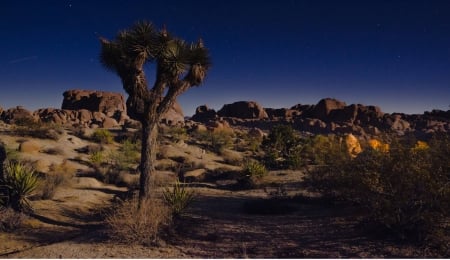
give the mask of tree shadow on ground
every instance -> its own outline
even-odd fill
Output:
[[[170,242],[176,245],[180,245],[187,250],[187,254],[196,258],[247,258],[338,258],[345,257],[357,258],[380,257],[419,257],[422,253],[408,245],[397,245],[391,241],[375,240],[362,233],[358,226],[358,221],[360,217],[354,208],[340,205],[331,205],[319,200],[293,200],[288,202],[292,209],[276,214],[265,214],[270,211],[265,210],[263,214],[255,213],[251,214],[245,213],[249,202],[258,201],[251,197],[244,197],[198,196],[191,208],[176,224],[176,230]],[[265,205],[269,207],[278,204],[274,203]]]

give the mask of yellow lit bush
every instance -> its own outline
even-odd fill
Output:
[[[368,221],[379,226],[378,230],[385,230],[399,238],[425,241],[436,234],[441,234],[450,213],[450,162],[450,138],[447,134],[433,138],[426,149],[415,149],[424,146],[423,142],[412,146],[406,145],[395,139],[390,145],[379,142],[371,142],[373,149],[367,148],[355,158],[351,160],[337,158],[320,167],[308,173],[307,180],[313,190],[318,191],[327,196],[353,202],[366,209]]]

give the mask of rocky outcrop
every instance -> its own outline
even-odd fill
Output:
[[[319,119],[323,121],[328,121],[330,113],[333,111],[337,110],[341,110],[345,108],[347,103],[337,100],[338,99],[326,98],[321,100],[320,100],[318,104],[313,107],[311,111],[311,117]]]
[[[181,107],[178,102],[175,102],[171,108],[164,114],[162,118],[162,122],[168,125],[174,125],[179,124],[184,122],[184,116],[183,111]]]
[[[2,113],[2,120],[7,123],[9,124],[13,124],[23,122],[33,122],[38,120],[34,117],[33,113],[21,106],[16,106],[18,107],[8,109]]]
[[[136,126],[136,122],[130,119],[126,112],[126,107],[123,96],[119,93],[99,91],[77,90],[70,90],[63,93],[64,98],[61,109],[49,108],[39,109],[32,114],[33,117],[44,122],[65,125],[78,126],[94,128],[100,127],[105,128],[113,128],[123,126]],[[176,102],[163,117],[162,122],[168,125],[182,124],[185,120],[181,106]],[[13,116],[8,115],[7,119]]]
[[[117,113],[126,112],[125,100],[122,94],[118,93],[101,91],[97,91],[81,90],[76,89],[74,90],[68,90],[63,93],[64,98],[62,104],[62,110],[79,110],[84,109],[90,111],[94,111],[103,113],[109,117],[113,117]]]
[[[231,117],[243,119],[259,119],[259,120],[268,118],[267,114],[263,107],[257,103],[253,101],[239,101],[231,104],[227,104],[222,107],[218,112],[218,116],[223,117]]]
[[[450,132],[450,111],[434,110],[430,112],[426,112],[422,115],[388,114],[382,112],[380,108],[376,106],[357,104],[352,104],[348,105],[344,102],[333,98],[326,98],[321,100],[316,105],[308,105],[298,104],[289,108],[267,108],[263,109],[260,105],[253,101],[242,101],[231,104],[224,105],[223,108],[216,113],[205,105],[198,107],[195,114],[192,119],[195,121],[206,123],[220,120],[228,122],[231,127],[242,127],[248,129],[257,128],[267,131],[277,124],[291,124],[297,130],[314,134],[330,134],[330,133],[347,135],[350,134],[361,137],[367,137],[380,135],[384,132],[396,133],[400,135],[411,133],[419,136],[437,132]]]
[[[218,116],[215,110],[213,109],[208,108],[208,106],[207,105],[203,105],[198,107],[197,106],[195,113],[192,117],[191,119],[194,121],[199,122],[207,122],[211,120],[214,120],[218,118]]]

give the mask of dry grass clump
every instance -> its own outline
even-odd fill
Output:
[[[113,240],[121,243],[130,244],[136,244],[151,245],[156,243],[163,228],[168,226],[171,221],[171,213],[169,207],[159,199],[153,198],[148,199],[141,204],[140,208],[138,208],[138,199],[136,198],[125,201],[119,205],[106,217],[106,221],[108,228],[109,237]]]
[[[61,186],[68,183],[70,179],[74,177],[76,169],[66,159],[60,164],[52,164],[49,168],[49,172],[44,176],[42,181],[41,181],[38,189],[41,199],[52,199],[55,194],[57,189]]]
[[[222,153],[222,157],[225,163],[236,166],[241,166],[243,163],[244,158],[243,157],[240,153],[227,149],[225,149]]]
[[[23,213],[19,212],[16,211],[11,208],[3,208],[1,209],[0,210],[0,231],[6,232],[10,232],[15,230],[21,226],[25,218],[25,216]]]
[[[36,138],[44,139],[59,140],[64,133],[64,131],[61,126],[54,124],[49,123],[37,122],[30,120],[25,119],[23,120],[17,121],[14,129],[15,134],[22,136],[28,136]]]
[[[109,144],[113,143],[114,139],[112,134],[109,130],[105,129],[96,129],[92,135],[91,137],[93,141],[102,144]]]

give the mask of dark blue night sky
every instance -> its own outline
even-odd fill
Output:
[[[332,97],[351,103],[378,105],[386,112],[420,113],[434,108],[448,110],[450,103],[450,1],[399,1],[344,1],[289,1],[285,0],[261,1],[228,0],[224,1],[165,1],[111,0],[107,1],[47,0],[34,1],[6,0],[0,2],[0,30],[2,34],[0,44],[0,104],[4,109],[21,104],[32,110],[43,107],[60,107],[63,91],[75,88],[124,92],[117,76],[101,67],[98,58],[100,46],[97,37],[113,38],[118,30],[128,27],[138,20],[150,20],[160,27],[165,24],[173,34],[191,41],[201,37],[212,54],[213,66],[204,85],[188,91],[179,98],[186,115],[191,115],[197,105],[206,104],[218,110],[223,104],[241,100],[256,100],[265,107],[289,107],[296,104],[316,104],[321,98]],[[151,63],[148,67],[148,78],[154,79]]]

